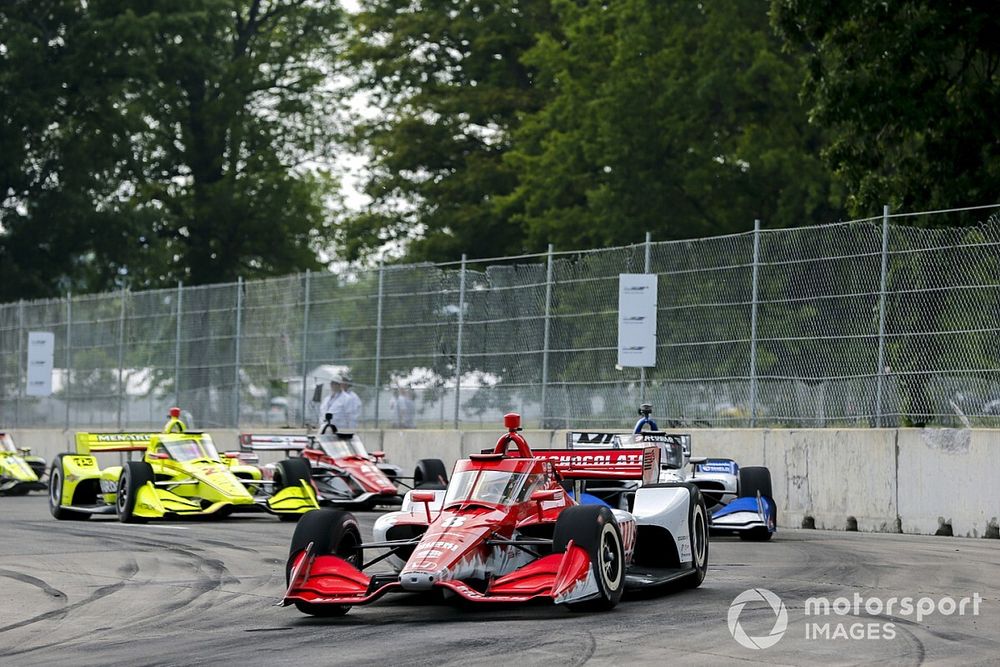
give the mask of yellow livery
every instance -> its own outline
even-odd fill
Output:
[[[155,518],[189,516],[225,516],[234,512],[265,511],[290,521],[296,520],[304,513],[319,507],[308,464],[304,459],[290,459],[279,462],[273,480],[263,480],[260,469],[240,463],[234,454],[220,457],[208,433],[185,432],[181,433],[76,433],[75,452],[58,455],[50,470],[49,495],[51,514],[59,520],[83,520],[94,514],[116,514],[121,522],[139,523]],[[125,459],[118,465],[100,468],[96,455],[109,452],[142,452],[141,460]]]
[[[23,495],[33,490],[43,490],[47,487],[41,479],[44,475],[45,467],[45,462],[42,458],[30,455],[30,449],[24,448],[18,449],[14,444],[13,439],[9,433],[0,433],[0,495]]]

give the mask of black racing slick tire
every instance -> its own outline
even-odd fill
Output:
[[[302,480],[311,483],[312,471],[309,461],[304,458],[294,458],[283,460],[277,463],[273,478],[274,484],[273,489],[275,493],[281,489],[290,486],[297,486]],[[298,522],[303,514],[295,513],[293,514],[279,514],[278,519],[284,522]]]
[[[290,577],[296,557],[311,544],[315,555],[335,555],[360,569],[362,564],[361,537],[359,525],[353,514],[342,510],[321,509],[312,511],[303,515],[293,534],[286,567],[286,585],[290,584]],[[294,604],[302,613],[320,617],[333,617],[345,615],[350,610],[351,605],[318,604],[299,601]]]
[[[769,469],[763,466],[749,466],[739,468],[738,492],[741,497],[755,497],[759,494],[763,497],[773,498],[771,477]]]
[[[135,508],[138,491],[148,482],[154,481],[155,477],[151,466],[143,461],[126,461],[119,479],[116,499],[118,519],[124,523],[145,523],[148,519],[135,515]]]
[[[448,480],[447,470],[444,463],[439,459],[422,459],[417,462],[414,474],[414,488],[429,490],[439,490],[447,488]]]
[[[709,553],[709,516],[704,497],[699,489],[695,489],[691,496],[689,507],[688,525],[689,529],[689,542],[692,552],[692,564],[695,571],[681,580],[681,584],[686,588],[696,588],[701,585],[705,578],[708,569]]]
[[[70,510],[63,507],[63,487],[65,479],[65,474],[63,468],[63,460],[64,454],[60,454],[55,458],[50,469],[49,478],[49,505],[52,516],[58,520],[89,520],[89,513]]]
[[[46,466],[44,461],[38,460],[32,460],[27,462],[29,466],[35,474],[41,482],[45,475],[46,470]]]
[[[618,524],[611,510],[605,506],[591,505],[580,505],[564,509],[556,521],[553,536],[553,553],[565,552],[570,541],[587,552],[591,562],[592,572],[597,582],[599,594],[596,598],[574,603],[566,603],[567,608],[576,612],[603,611],[612,609],[619,601],[624,591],[625,585],[626,566],[623,542]]]
[[[774,508],[774,520],[777,524],[777,506],[773,499],[772,482],[769,468],[762,466],[749,466],[739,468],[739,485],[738,492],[741,497],[755,497],[759,495],[769,500]],[[739,537],[746,541],[767,541],[771,539],[772,533],[766,528],[759,528],[752,530],[740,532]]]

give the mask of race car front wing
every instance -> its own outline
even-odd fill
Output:
[[[564,552],[544,556],[508,574],[491,580],[484,590],[459,580],[439,579],[429,587],[447,589],[470,601],[507,603],[527,601],[546,597],[557,603],[581,601],[599,595],[588,552],[570,542]],[[426,577],[378,574],[370,576],[336,555],[315,555],[312,542],[297,557],[290,574],[288,588],[277,606],[288,606],[298,601],[313,604],[359,605],[373,602],[389,592],[412,592],[428,590]],[[363,548],[383,548],[402,544],[381,543],[361,545]]]
[[[772,533],[776,531],[775,520],[775,508],[774,501],[767,497],[758,495],[757,497],[739,497],[716,511],[712,514],[710,528],[714,533],[730,534],[751,531],[766,531]]]

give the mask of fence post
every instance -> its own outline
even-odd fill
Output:
[[[302,421],[303,429],[306,425],[307,384],[308,362],[308,340],[310,309],[311,272],[308,268],[305,273],[302,346],[302,395],[301,399]]]
[[[180,391],[181,342],[182,334],[182,311],[183,283],[179,280],[177,288],[177,293],[175,345],[174,375],[175,389],[175,397],[174,406],[181,406]]]
[[[644,251],[644,273],[649,275],[651,268],[651,241],[652,233],[647,231],[645,236]],[[641,398],[640,403],[646,403],[646,367],[640,367],[640,380]],[[654,349],[654,364],[655,362],[655,351]]]
[[[542,385],[540,402],[541,412],[541,421],[540,428],[545,429],[547,409],[547,390],[549,370],[550,325],[554,262],[554,246],[550,242],[547,253],[547,268],[543,341]]]
[[[20,411],[21,397],[23,389],[24,377],[22,373],[22,365],[24,362],[23,340],[25,335],[24,328],[24,299],[18,301],[17,358],[17,386],[15,398],[14,427],[20,427]]]
[[[883,412],[885,365],[885,331],[886,307],[889,234],[889,219],[890,209],[889,205],[884,205],[883,210],[882,238],[880,284],[879,312],[878,357],[876,401],[876,427],[883,427]]]
[[[236,319],[234,372],[234,427],[239,428],[241,401],[240,391],[241,387],[240,372],[242,321],[243,295],[243,278],[238,276],[237,287]]]
[[[117,428],[120,432],[122,428],[123,397],[125,392],[124,379],[124,359],[126,308],[127,288],[123,287],[120,294],[120,309],[119,326],[118,349],[118,390],[117,413]]]
[[[751,327],[750,364],[750,394],[749,398],[750,408],[750,427],[756,427],[757,417],[757,393],[758,389],[757,366],[757,344],[758,340],[757,325],[759,291],[760,236],[761,220],[755,219],[754,224],[752,282]]]
[[[66,403],[65,410],[65,428],[68,432],[70,425],[71,382],[72,352],[72,294],[68,291],[66,301],[66,314],[67,318],[66,329],[66,339],[65,364],[66,370],[64,395]]]
[[[464,252],[461,257],[458,322],[456,350],[456,365],[455,376],[456,380],[455,395],[454,428],[458,430],[460,419],[460,399],[462,368],[462,356],[463,334],[465,303],[466,279],[466,270],[467,256]]]
[[[375,428],[379,429],[380,413],[380,409],[379,405],[380,397],[380,385],[382,333],[383,299],[384,277],[384,267],[380,263],[378,275],[378,295],[377,306],[376,339],[375,372],[374,382],[375,398],[374,416]]]

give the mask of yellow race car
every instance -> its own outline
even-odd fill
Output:
[[[47,486],[40,480],[44,476],[45,462],[41,457],[30,456],[30,449],[25,448],[17,449],[10,434],[6,433],[0,433],[0,495],[23,495],[32,490],[44,490]]]
[[[154,518],[189,516],[226,516],[234,512],[265,511],[294,522],[303,514],[319,507],[308,462],[303,459],[290,459],[278,462],[273,480],[263,480],[259,468],[242,464],[235,454],[219,455],[208,433],[187,432],[183,433],[76,433],[76,453],[60,454],[53,462],[50,472],[49,501],[52,515],[59,520],[84,520],[95,514],[116,514],[121,522],[141,523]],[[94,454],[104,452],[143,452],[141,460],[125,460],[121,464],[101,469]]]

